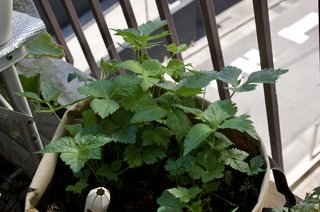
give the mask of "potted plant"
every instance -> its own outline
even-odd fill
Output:
[[[237,105],[230,99],[220,100],[210,103],[205,100],[205,89],[212,81],[220,80],[229,84],[228,89],[233,93],[254,90],[257,83],[273,83],[288,70],[262,70],[253,73],[246,78],[241,77],[241,70],[235,67],[227,67],[219,71],[196,71],[191,65],[174,58],[175,54],[185,50],[188,46],[171,44],[164,46],[172,56],[165,62],[150,58],[146,50],[162,43],[157,40],[169,34],[167,32],[153,33],[165,25],[165,21],[151,21],[134,29],[115,30],[117,35],[122,36],[134,53],[134,59],[121,62],[101,60],[101,79],[87,82],[84,86],[78,88],[79,93],[85,95],[84,99],[76,100],[74,105],[65,113],[52,142],[43,149],[44,157],[37,171],[26,200],[26,210],[36,206],[51,178],[59,154],[58,165],[62,161],[72,170],[67,174],[63,165],[62,178],[73,180],[73,184],[66,187],[67,191],[79,193],[71,198],[83,200],[81,194],[86,194],[94,187],[102,186],[108,189],[111,195],[110,211],[235,211],[257,211],[261,209],[259,193],[262,184],[266,184],[269,180],[267,159],[260,140],[248,115],[237,115]],[[50,111],[54,112],[64,107],[56,104],[59,93],[59,89],[45,85],[41,96],[31,92],[19,93],[37,104],[47,105]],[[126,70],[126,75],[113,75],[120,70]],[[50,175],[44,180],[36,177]],[[47,180],[44,187],[38,186]],[[56,193],[57,187],[52,183]],[[76,204],[69,203],[74,208]],[[268,191],[261,191],[264,195]]]

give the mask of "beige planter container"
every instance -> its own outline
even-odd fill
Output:
[[[11,31],[12,14],[13,6],[13,0],[1,0],[0,3],[0,46],[5,44],[10,39]]]
[[[58,158],[58,154],[50,153],[45,153],[36,172],[30,186],[30,192],[27,194],[25,204],[25,211],[29,212],[33,212],[37,211],[36,207],[49,184],[54,173]],[[263,180],[261,187],[260,193],[256,205],[252,211],[255,212],[261,212],[263,208],[268,205],[268,197],[270,177],[270,167],[268,157],[265,150],[264,146],[260,144],[259,148],[265,159],[265,163],[267,167]],[[84,108],[88,106],[84,101],[69,110],[65,113],[63,119],[63,123],[72,123],[72,121],[75,117],[79,117]],[[60,124],[57,129],[54,135],[53,140],[58,138],[64,135],[64,129],[62,124]]]

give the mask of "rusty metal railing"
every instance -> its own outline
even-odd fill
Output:
[[[267,0],[253,0],[254,11],[258,44],[259,48],[261,64],[261,68],[274,68],[269,21],[268,8],[268,4]],[[210,52],[212,64],[215,70],[221,70],[224,66],[224,61],[218,31],[213,0],[196,0],[199,4]],[[264,89],[265,99],[272,156],[275,161],[283,168],[282,149],[277,98],[275,85],[265,84]],[[99,77],[99,69],[93,56],[89,45],[85,37],[75,10],[71,0],[61,0],[66,12],[70,18],[71,24],[79,42],[90,68],[92,75],[97,78]],[[119,54],[116,49],[101,8],[99,0],[88,0],[90,4],[92,12],[96,21],[110,58],[121,60]],[[64,48],[66,52],[66,60],[73,64],[73,57],[62,35],[62,31],[49,4],[48,0],[40,0],[42,9],[50,25],[57,40]],[[174,43],[179,44],[179,41],[174,21],[171,14],[167,0],[155,0],[158,10],[160,19],[167,19],[168,24],[165,29],[171,32],[166,38],[168,43]],[[129,0],[119,0],[120,5],[128,27],[137,27],[137,21],[131,4]],[[230,97],[229,91],[223,88],[226,86],[224,82],[218,82],[218,90],[220,98],[223,99]],[[182,59],[181,53],[175,57]]]

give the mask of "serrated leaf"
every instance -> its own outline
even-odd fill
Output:
[[[189,162],[188,166],[186,166],[186,169],[190,176],[195,179],[201,179],[203,183],[206,183],[212,181],[212,180],[222,178],[224,175],[224,164],[223,164],[218,160],[216,151],[208,150],[200,153],[195,157],[190,157],[192,158]]]
[[[63,47],[59,45],[54,42],[51,35],[47,33],[42,34],[36,38],[28,42],[27,45],[28,53],[26,57],[35,58],[45,57],[49,57],[59,59],[63,57],[64,57],[64,52]]]
[[[214,135],[217,138],[214,142],[214,149],[218,151],[220,151],[226,149],[232,145],[233,145],[232,141],[226,136],[223,134],[219,132],[215,132]]]
[[[204,142],[211,133],[213,133],[213,129],[211,129],[208,125],[200,123],[193,126],[188,133],[183,143],[184,150],[184,154],[182,155],[186,156],[188,154],[197,147],[203,142]]]
[[[222,81],[230,84],[234,87],[237,87],[239,84],[240,83],[239,78],[242,72],[239,68],[230,66],[228,66],[224,68],[219,72],[218,73],[218,79]]]
[[[248,78],[246,82],[244,82],[241,86],[233,88],[229,88],[233,91],[236,92],[244,92],[251,91],[255,89],[258,83],[275,83],[276,81],[280,76],[281,75],[287,72],[289,70],[279,69],[275,70],[271,69],[267,70],[263,70],[251,73]]]
[[[112,82],[108,80],[100,80],[92,82],[91,83],[85,86],[78,88],[78,90],[81,94],[85,94],[93,97],[100,98],[109,98],[111,95],[113,87],[113,82]]]
[[[173,176],[178,176],[183,174],[187,172],[186,171],[185,167],[188,165],[189,157],[187,156],[188,157],[183,157],[179,158],[176,160],[170,159],[166,162],[165,169],[167,171]]]
[[[104,164],[98,169],[97,174],[97,175],[105,177],[110,180],[117,181],[118,181],[118,173],[116,172],[119,172],[121,168],[122,162],[121,160],[115,160],[117,161],[113,161],[110,165]]]
[[[239,149],[233,148],[231,148],[231,149],[223,151],[221,151],[221,160],[223,160],[224,161],[226,165],[228,165],[234,169],[244,173],[247,173],[249,169],[249,164],[244,161],[249,155],[249,154]]]
[[[116,141],[127,144],[132,144],[136,143],[136,138],[137,126],[127,124],[129,125],[121,126],[117,127],[117,128],[114,133],[112,133],[111,137]]]
[[[79,136],[71,137],[63,137],[54,141],[54,142],[50,143],[46,146],[39,152],[44,153],[50,153],[54,152],[57,153],[61,153],[60,156],[63,161],[68,165],[69,165],[73,172],[77,173],[83,168],[86,162],[90,159],[101,159],[101,153],[100,148],[105,144],[111,141],[111,139],[104,137],[98,137],[91,135],[87,135],[83,137]]]
[[[157,197],[157,203],[161,206],[163,206],[158,209],[158,212],[160,211],[163,212],[167,212],[167,210],[168,208],[170,212],[172,208],[172,211],[177,212],[182,212],[182,207],[183,209],[186,205],[186,203],[181,201],[180,200],[180,199],[176,197],[171,193],[167,190],[165,190],[161,195],[158,199]],[[161,208],[163,209],[160,209]]]
[[[117,102],[111,99],[93,99],[90,103],[90,105],[93,111],[98,114],[101,118],[104,118],[116,111],[120,106],[119,105]]]
[[[125,150],[124,153],[125,156],[124,159],[128,163],[130,168],[138,167],[142,166],[143,162],[142,154],[140,150],[137,146],[133,145],[128,145]]]
[[[180,142],[187,133],[191,127],[191,123],[187,115],[182,111],[178,109],[179,110],[171,110],[167,117],[166,123],[167,125],[176,136],[176,139]]]
[[[255,139],[258,139],[256,131],[253,125],[252,126],[252,121],[248,119],[249,117],[249,116],[244,114],[238,117],[234,117],[230,119],[226,120],[221,124],[219,128],[224,129],[228,128],[237,130],[241,132],[245,132]]]
[[[141,86],[137,86],[139,87],[130,94],[132,95],[124,96],[119,96],[115,97],[115,98],[119,104],[120,103],[122,107],[123,107],[127,110],[132,112],[136,111],[139,107],[139,103],[141,99],[142,99],[145,94],[142,89]]]
[[[235,115],[237,111],[236,105],[230,100],[222,100],[218,101],[214,101],[216,102],[210,104],[200,117],[201,119],[210,124],[213,128],[217,128],[227,119]]]
[[[167,67],[167,72],[169,72],[169,75],[172,76],[179,76],[184,70],[185,72],[185,67],[184,63],[180,60],[176,59],[171,59],[168,63],[166,69]]]
[[[167,23],[167,21],[163,20],[162,21],[158,20],[153,20],[155,21],[148,21],[145,23],[139,26],[138,27],[138,31],[139,31],[141,35],[148,36],[150,35],[158,29],[166,25]]]
[[[152,164],[158,161],[158,159],[162,159],[167,156],[166,155],[166,154],[160,146],[152,145],[153,146],[148,146],[144,148],[142,154],[144,163],[148,164]]]
[[[202,190],[200,188],[194,187],[189,189],[182,187],[178,187],[176,188],[172,188],[167,190],[171,193],[171,194],[179,199],[183,202],[187,203],[189,202],[199,194]]]
[[[174,43],[172,43],[166,46],[167,51],[171,52],[172,54],[176,54],[184,51],[188,49],[188,45],[186,44],[182,44],[178,46]]]
[[[85,170],[83,176],[81,176],[78,182],[77,182],[73,185],[69,185],[66,187],[66,191],[72,191],[73,193],[80,194],[83,190],[89,186],[88,181],[89,175],[90,177],[90,172],[89,170]]]
[[[184,96],[193,96],[202,92],[203,89],[210,84],[211,81],[217,79],[217,73],[215,72],[194,72],[193,74],[188,76],[182,80],[180,80],[178,84],[178,88],[175,92],[179,95]]]
[[[158,76],[162,74],[163,67],[162,67],[161,63],[157,60],[153,59],[149,59],[142,62],[142,64],[144,75],[149,76]]]
[[[82,112],[83,123],[83,127],[86,128],[87,128],[92,125],[97,124],[97,117],[95,113],[92,109],[87,109]]]
[[[247,83],[275,83],[279,76],[288,72],[288,70],[282,69],[272,70],[274,69],[264,69],[266,70],[257,71],[250,74],[246,82]]]
[[[100,67],[101,71],[108,73],[114,73],[118,71],[120,69],[117,67],[118,61],[114,59],[108,60],[107,61],[103,59],[101,59],[100,62]]]
[[[47,101],[56,101],[59,96],[61,93],[61,91],[59,89],[52,85],[47,83],[43,83],[41,87],[41,91],[43,98]]]
[[[142,66],[138,61],[134,60],[128,60],[121,62],[117,65],[119,68],[126,69],[138,74],[142,74],[143,72],[143,68]]]
[[[144,131],[142,136],[143,138],[143,145],[146,146],[156,144],[165,148],[167,148],[170,142],[170,137],[172,136],[172,132],[168,129],[164,127],[157,127],[154,129],[150,130],[146,130]]]
[[[82,125],[80,124],[73,124],[71,125],[66,125],[65,127],[68,132],[73,136],[74,136],[82,129]]]
[[[265,171],[262,168],[263,164],[264,166],[264,161],[263,156],[259,155],[257,156],[256,156],[250,159],[249,164],[249,169],[248,174],[249,176],[258,174],[259,173]]]
[[[158,120],[164,117],[167,113],[167,111],[158,105],[157,104],[154,99],[153,99],[149,96],[144,96],[140,101],[137,110],[132,118],[131,122],[136,123],[153,121]]]
[[[123,76],[118,76],[114,81],[113,94],[122,96],[120,98],[123,96],[130,96],[137,88],[137,87],[141,81],[139,78],[127,75]]]

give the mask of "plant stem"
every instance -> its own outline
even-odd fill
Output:
[[[240,205],[237,205],[220,196],[214,193],[211,194],[218,198],[226,202],[232,206],[237,207]]]

